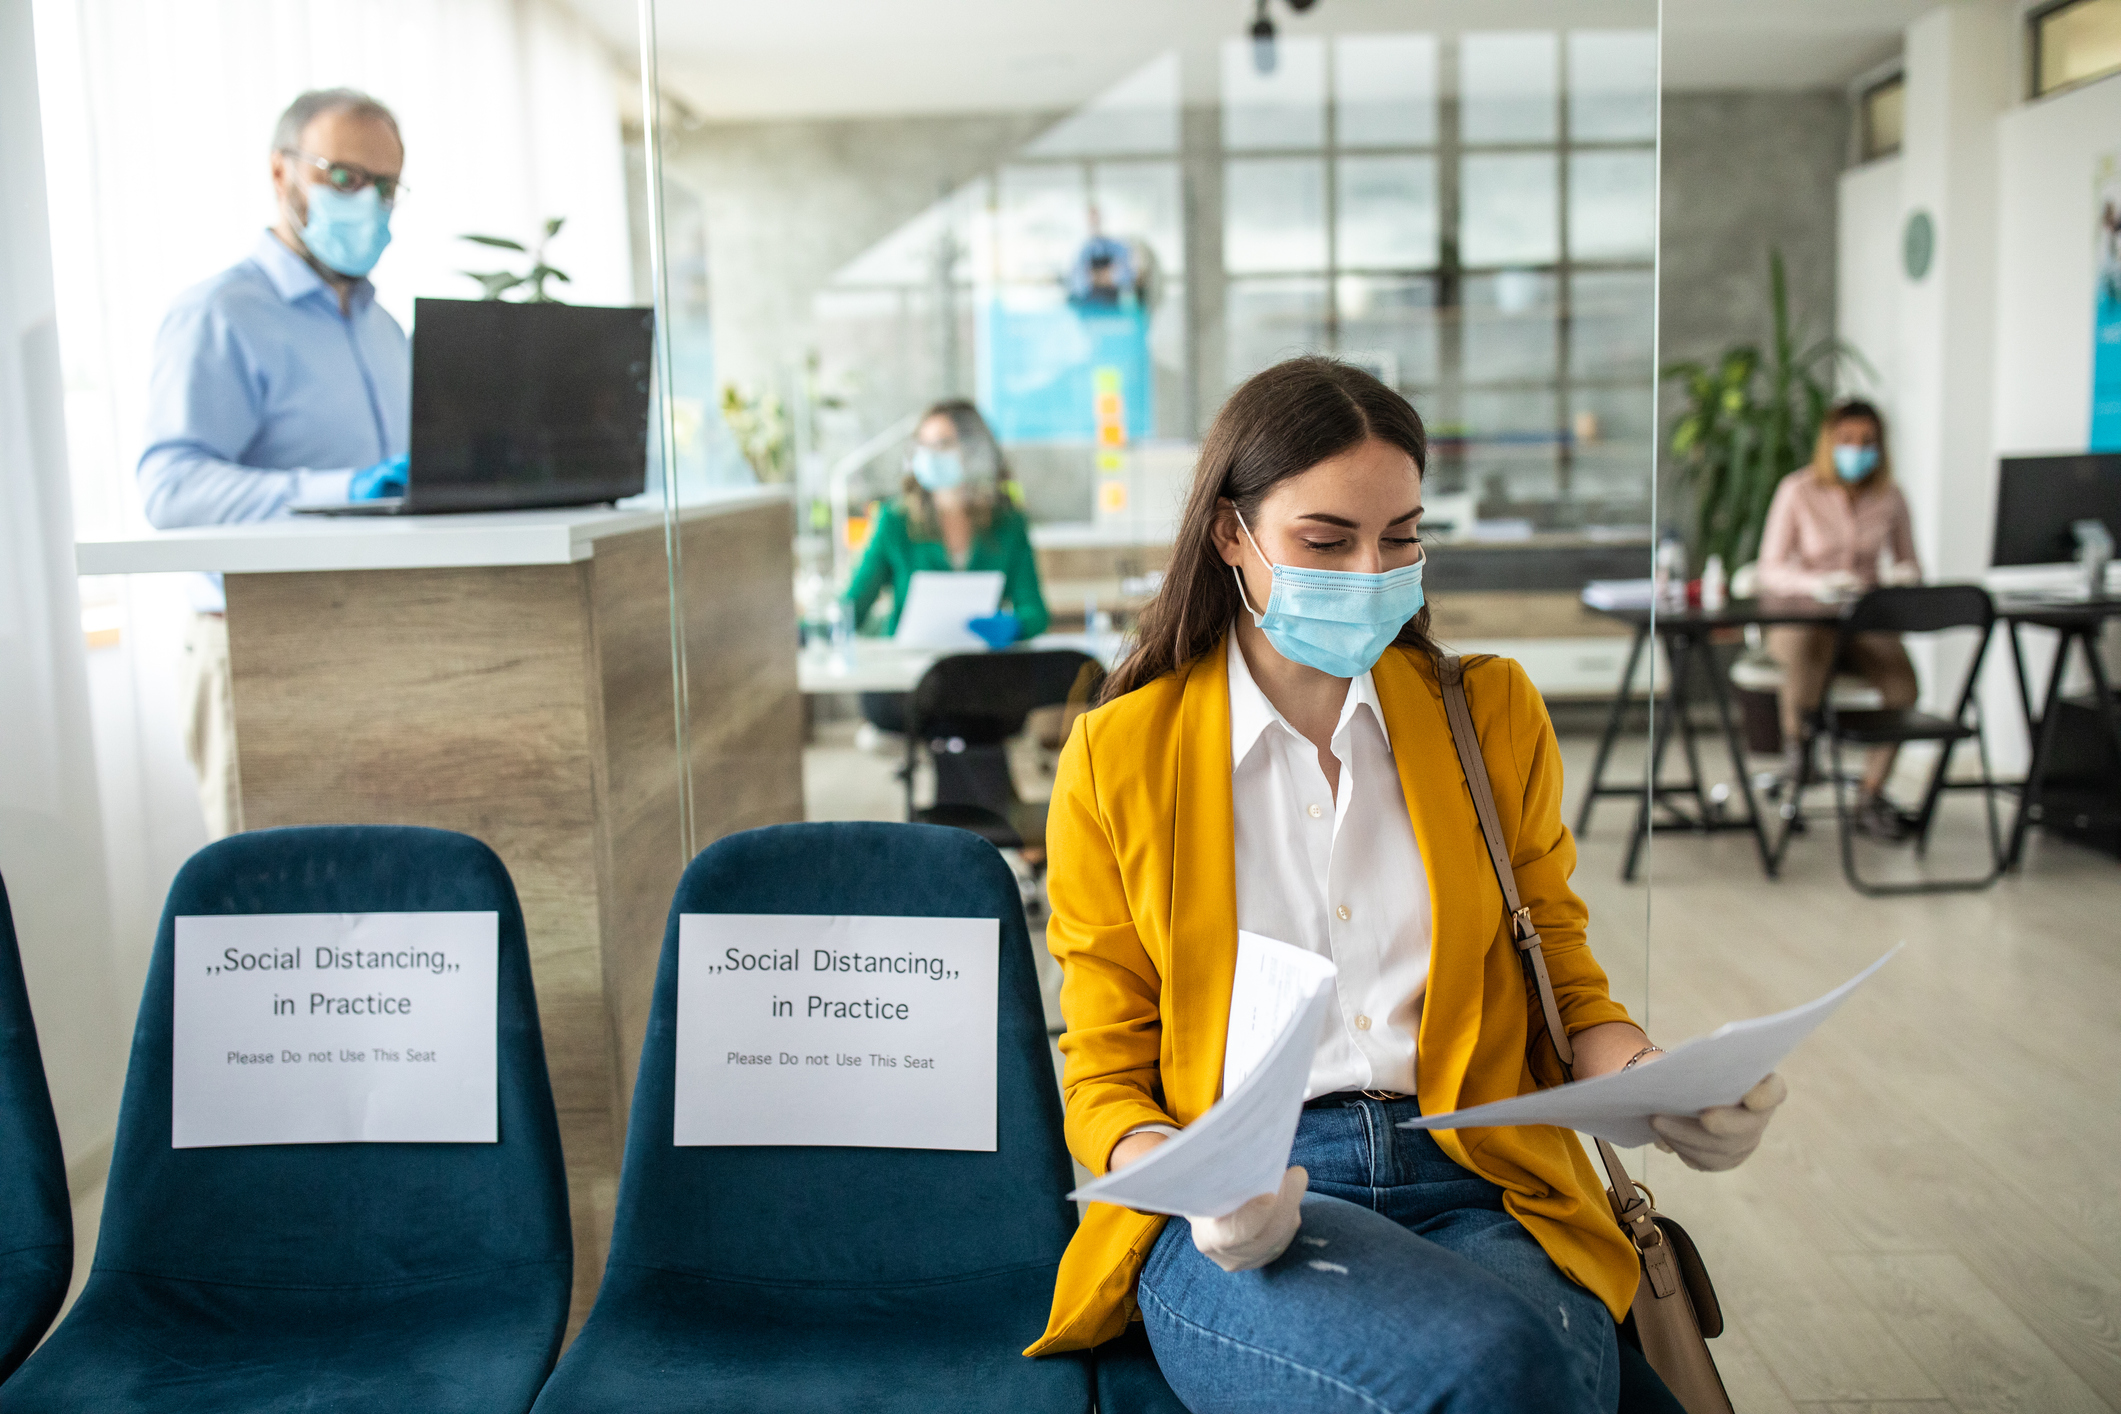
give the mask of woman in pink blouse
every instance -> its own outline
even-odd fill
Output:
[[[1872,404],[1851,398],[1834,405],[1822,426],[1812,462],[1783,478],[1770,505],[1758,556],[1758,585],[1763,595],[1841,600],[1885,583],[1914,583],[1920,580],[1906,501],[1892,479],[1882,416]],[[1887,709],[1911,708],[1918,695],[1918,679],[1897,635],[1861,633],[1835,661],[1836,627],[1829,625],[1782,625],[1767,630],[1768,649],[1783,667],[1780,708],[1788,780],[1794,780],[1801,763],[1801,729],[1836,671],[1857,674],[1877,688]],[[1872,835],[1898,840],[1906,834],[1906,821],[1881,791],[1895,755],[1888,745],[1868,753],[1857,824]]]

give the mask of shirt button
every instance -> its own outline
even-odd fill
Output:
[[[1345,905],[1340,905],[1335,909],[1337,916],[1344,921],[1351,919],[1351,910]]]
[[[1358,1030],[1366,1031],[1371,1028],[1371,1019],[1366,1015],[1357,1015],[1355,1019],[1355,1024]]]
[[[1316,804],[1312,804],[1307,807],[1307,811],[1310,817],[1315,819],[1321,818],[1323,813],[1322,807]]]

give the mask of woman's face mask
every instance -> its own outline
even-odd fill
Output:
[[[1833,450],[1834,465],[1837,473],[1844,482],[1853,483],[1863,480],[1873,471],[1878,462],[1878,449],[1875,445],[1842,443],[1835,446]]]
[[[917,443],[912,452],[910,470],[918,484],[931,493],[954,489],[964,484],[966,473],[962,453],[956,448],[938,448]]]
[[[1272,588],[1264,610],[1253,609],[1239,567],[1232,565],[1245,606],[1276,651],[1286,658],[1338,678],[1354,678],[1370,670],[1407,622],[1423,607],[1422,573],[1425,560],[1379,574],[1276,566],[1265,558],[1240,514],[1238,520],[1247,541],[1272,574]]]
[[[372,185],[348,194],[324,185],[311,184],[306,187],[307,217],[299,233],[311,256],[330,269],[348,277],[359,278],[368,275],[391,240],[389,228],[390,211]]]

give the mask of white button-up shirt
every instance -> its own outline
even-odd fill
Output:
[[[1254,681],[1234,631],[1228,653],[1237,916],[1239,928],[1320,953],[1338,966],[1336,1022],[1315,1052],[1305,1098],[1346,1090],[1415,1091],[1416,1038],[1429,964],[1432,923],[1426,875],[1370,673],[1352,680],[1329,747],[1339,763],[1339,792],[1330,788],[1313,744],[1287,723]]]

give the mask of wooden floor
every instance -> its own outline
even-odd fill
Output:
[[[1797,840],[1781,881],[1763,880],[1747,836],[1657,837],[1650,852],[1654,889],[1617,882],[1626,804],[1606,803],[1583,842],[1576,885],[1593,907],[1594,941],[1621,997],[1667,1042],[1816,997],[1904,938],[1908,948],[1787,1064],[1792,1094],[1756,1157],[1734,1173],[1703,1176],[1654,1151],[1636,1155],[1663,1208],[1683,1220],[1703,1250],[1721,1294],[1729,1328],[1713,1347],[1741,1414],[1957,1414],[2121,1410],[2121,865],[2095,854],[2036,840],[2023,872],[1987,892],[1897,901],[1864,900],[1843,884],[1827,830]],[[892,760],[854,750],[839,723],[805,756],[810,818],[901,818]],[[1963,866],[1976,855],[1981,830],[1970,801],[1957,801],[1934,863]],[[1580,787],[1591,743],[1564,739],[1572,786]],[[84,1238],[92,1236],[99,1191],[76,1210]]]

